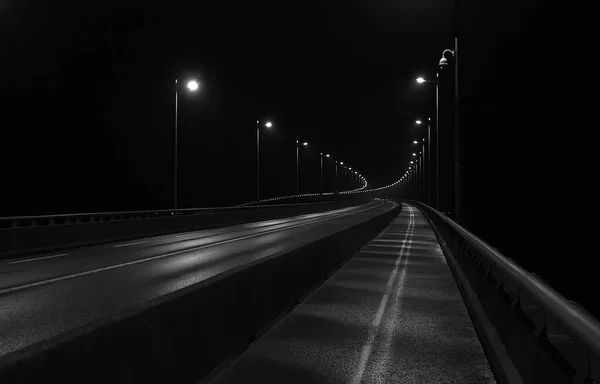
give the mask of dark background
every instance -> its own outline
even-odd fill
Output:
[[[291,194],[295,189],[295,139],[310,141],[301,151],[301,192],[317,192],[319,187],[319,151],[327,152],[363,173],[372,187],[392,183],[404,172],[410,159],[411,142],[419,132],[412,121],[434,115],[433,89],[416,85],[416,76],[434,76],[442,49],[453,47],[451,2],[432,1],[184,2],[159,3],[125,0],[113,4],[8,0],[0,4],[0,138],[2,167],[0,216],[170,208],[172,203],[174,114],[174,80],[194,76],[201,81],[201,91],[192,95],[180,90],[179,121],[180,207],[225,206],[255,199],[255,119],[273,120],[274,128],[261,134],[261,189],[263,198]],[[590,166],[593,153],[584,148],[593,141],[593,108],[584,104],[593,67],[589,50],[567,9],[542,9],[536,1],[481,2],[460,0],[461,123],[464,173],[465,225],[477,235],[548,280],[569,298],[592,305],[583,295],[595,289],[590,227],[596,211],[589,188],[595,175]],[[326,189],[333,170],[326,166]]]

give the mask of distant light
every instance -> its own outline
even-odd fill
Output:
[[[326,154],[326,157],[329,158],[330,156],[330,154]]]
[[[306,146],[308,145],[308,142],[304,142],[303,145]]]
[[[412,161],[410,161],[410,164],[414,164],[414,162]],[[409,168],[410,170],[410,167]]]
[[[423,123],[421,122],[423,121],[419,120],[414,121],[417,123],[415,124],[419,124],[419,125]]]
[[[416,156],[416,153],[413,153],[412,156]]]
[[[340,165],[343,165],[344,163],[345,162],[340,162]]]
[[[426,81],[424,78],[420,77],[416,79],[417,83],[425,83]]]
[[[272,123],[270,122],[266,122],[265,127],[270,128],[272,127]]]
[[[415,140],[414,139],[413,144],[418,144],[418,142],[419,141]]]
[[[199,85],[197,81],[193,80],[192,80],[188,82],[187,87],[190,91],[196,91],[198,89]]]

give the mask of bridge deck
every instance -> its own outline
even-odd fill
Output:
[[[409,383],[495,383],[492,372],[467,312],[462,298],[431,227],[418,209],[405,205],[401,214],[376,238],[239,357],[211,382],[218,383],[255,382],[292,383],[324,382],[335,383],[384,382]]]

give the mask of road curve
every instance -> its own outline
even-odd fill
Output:
[[[397,204],[374,202],[365,205],[318,213],[232,226],[225,228],[195,231],[99,245],[0,261],[0,357],[75,329],[100,322],[106,322],[139,305],[252,262],[287,252],[393,209]]]

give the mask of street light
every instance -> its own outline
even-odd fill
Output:
[[[297,140],[296,141],[296,150],[297,148],[296,155],[296,188],[296,197],[297,203],[298,203],[299,196],[298,198],[299,193],[299,149],[300,145],[307,146],[309,142],[305,142],[301,143]]]
[[[440,60],[438,65],[442,68],[440,69],[444,69],[444,67],[448,66],[448,61],[446,57],[445,58],[446,54],[450,54],[451,57],[454,57],[454,51],[453,51],[449,49],[445,49],[442,53],[442,56]]]
[[[323,153],[320,153],[320,186],[321,196],[323,193]]]
[[[436,161],[435,170],[435,207],[440,210],[440,205],[439,201],[440,197],[439,184],[439,163],[440,165],[439,158],[439,73],[436,73],[436,81],[428,81],[423,78],[418,78],[417,81],[419,83],[430,83],[435,84],[435,151],[435,163]],[[428,131],[429,155],[431,152],[431,144],[430,123],[428,126]],[[429,160],[429,167],[431,163]],[[430,121],[430,118],[427,120]]]
[[[256,122],[257,145],[257,202],[261,201],[260,200],[260,181],[259,177],[260,173],[260,158],[259,154],[260,148],[260,123],[258,119]],[[272,123],[268,121],[264,124],[264,127],[268,128],[272,128]]]
[[[457,222],[460,222],[462,218],[462,196],[461,173],[460,148],[460,119],[459,96],[458,69],[458,39],[457,35],[458,31],[458,20],[455,15],[455,27],[454,50],[446,49],[442,52],[442,56],[438,64],[441,70],[448,66],[448,57],[453,57],[454,61],[454,147],[454,155],[455,159],[454,172],[455,185],[454,204],[454,208]],[[455,12],[458,6],[456,0],[454,1]]]
[[[178,88],[179,88],[177,79],[175,79],[175,134],[174,157],[174,209],[178,209]],[[199,87],[199,83],[195,80],[189,80],[186,86],[190,92],[195,92]]]
[[[338,184],[338,163],[336,159],[335,164],[335,175],[334,188],[334,192],[338,191],[337,190]]]
[[[422,122],[421,120],[416,120],[415,123],[419,125],[423,123]]]

